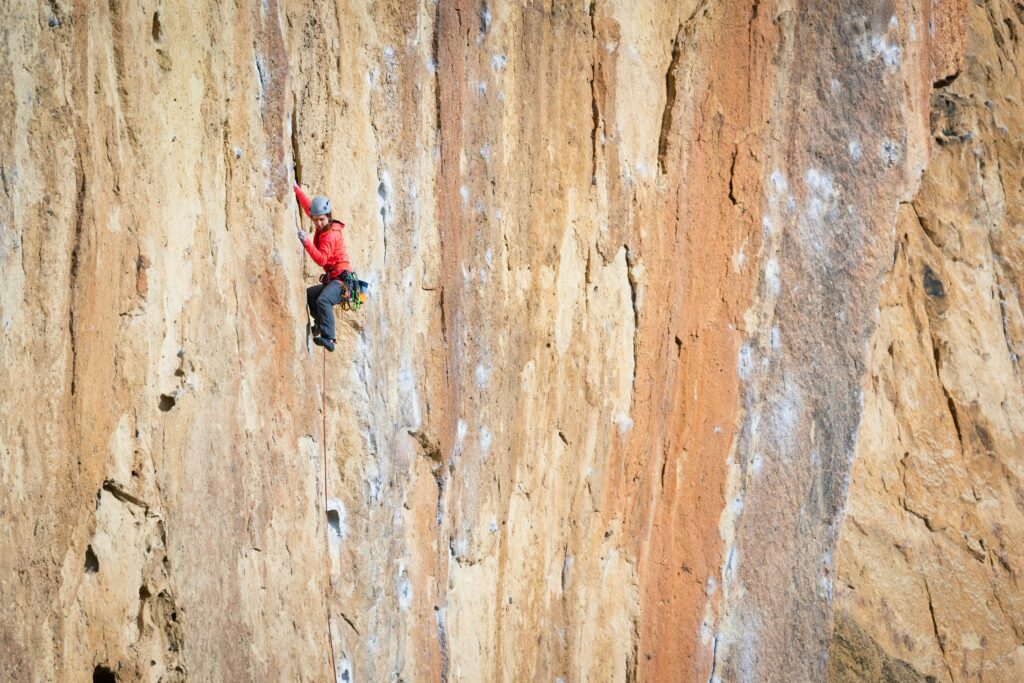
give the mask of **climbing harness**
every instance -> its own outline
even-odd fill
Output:
[[[339,303],[343,310],[350,311],[358,311],[366,301],[369,283],[365,281],[360,280],[354,271],[347,270],[342,272],[336,277],[332,277],[327,273],[320,275],[319,282],[325,286],[333,281],[339,281],[342,285],[341,299]]]

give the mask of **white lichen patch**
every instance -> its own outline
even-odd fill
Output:
[[[882,160],[889,164],[895,164],[899,162],[902,156],[901,149],[898,143],[890,139],[886,138],[880,145],[879,150],[879,155]]]
[[[788,183],[784,174],[777,169],[770,174],[770,179],[772,187],[776,194],[784,194],[788,189]]]
[[[490,374],[490,370],[485,364],[478,364],[475,372],[477,385],[482,390],[486,389],[488,386]]]
[[[771,296],[777,296],[781,288],[781,282],[778,261],[774,258],[770,258],[765,265],[764,278],[766,293]]]
[[[847,146],[847,151],[850,158],[855,162],[861,161],[863,157],[863,152],[861,144],[858,139],[851,139]]]
[[[832,206],[838,194],[831,174],[811,167],[805,174],[805,183],[807,191],[807,215],[813,221],[820,221]]]
[[[399,607],[401,611],[408,611],[412,605],[413,601],[413,589],[411,584],[408,579],[407,573],[404,567],[401,566],[397,583],[397,591]]]

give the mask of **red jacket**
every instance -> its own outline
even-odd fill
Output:
[[[326,228],[316,231],[312,238],[303,241],[303,246],[314,262],[323,267],[329,278],[333,279],[339,276],[343,271],[351,270],[351,266],[344,243],[342,231],[345,227],[344,223],[338,220],[333,220]],[[298,185],[294,185],[294,189],[298,202],[309,217],[310,200]]]

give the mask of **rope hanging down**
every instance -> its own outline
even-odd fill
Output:
[[[331,570],[329,529],[325,529],[325,542],[327,543],[325,556],[329,590],[326,599],[326,611],[327,631],[330,650],[332,673],[329,681],[336,681],[337,669],[330,618],[331,600],[333,593],[333,575]],[[324,516],[328,514],[328,477],[327,452],[326,386],[327,351],[323,348],[323,378],[321,387],[322,407],[322,434],[324,477]]]

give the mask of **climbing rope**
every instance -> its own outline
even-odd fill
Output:
[[[332,667],[330,681],[336,681],[337,670],[330,616],[331,597],[333,593],[333,575],[331,570],[329,529],[325,528],[325,542],[327,543],[325,555],[329,590],[326,601],[326,620]],[[324,476],[324,516],[328,514],[328,477],[327,454],[327,425],[326,410],[327,350],[323,349],[323,378],[321,387],[322,407],[322,433]]]

